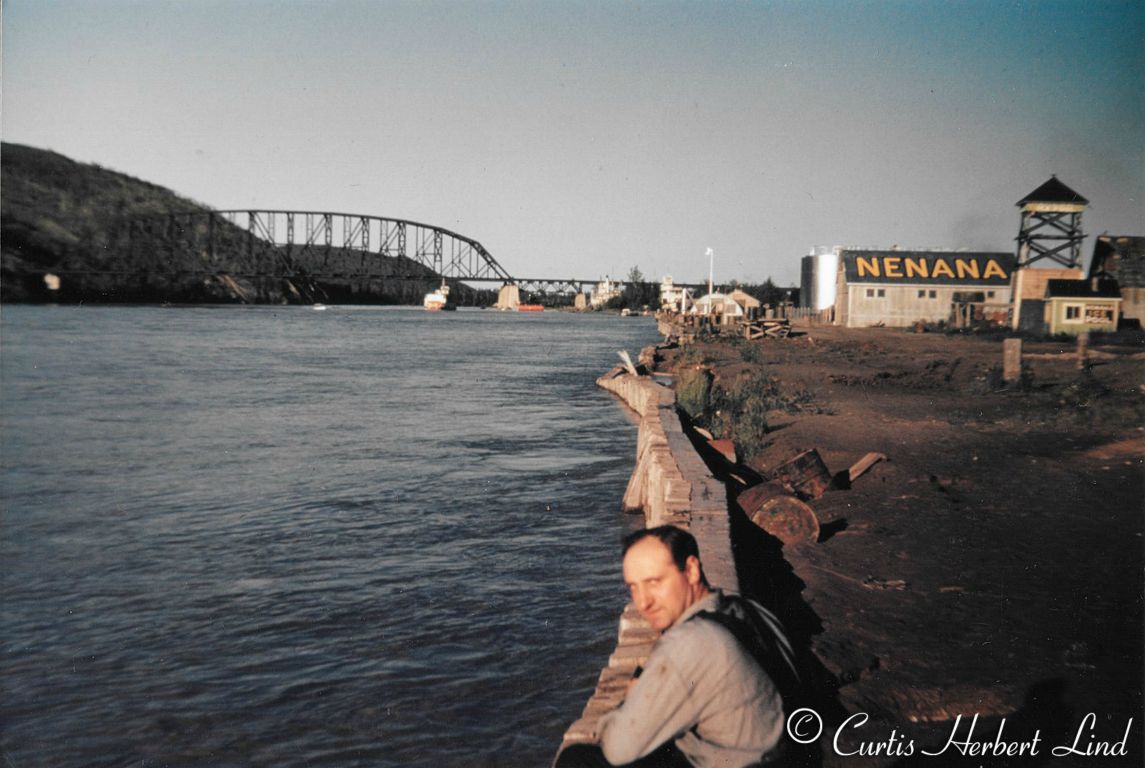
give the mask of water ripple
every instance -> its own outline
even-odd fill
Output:
[[[617,610],[624,600],[615,547],[632,520],[618,511],[634,452],[635,431],[613,399],[592,385],[622,347],[633,352],[655,339],[650,321],[551,314],[526,319],[487,312],[458,312],[445,323],[409,310],[246,308],[209,309],[6,307],[3,322],[0,506],[5,533],[0,539],[0,656],[2,749],[11,763],[71,766],[158,764],[242,766],[546,765],[564,727],[580,712],[614,633]]]

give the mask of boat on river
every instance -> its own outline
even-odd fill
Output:
[[[544,311],[543,305],[537,304],[519,304],[517,308],[517,312],[540,312]]]
[[[450,288],[444,279],[440,287],[426,294],[423,301],[424,308],[428,311],[447,311],[456,310],[455,306],[449,303],[449,296]]]

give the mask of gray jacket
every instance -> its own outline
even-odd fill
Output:
[[[597,732],[604,755],[613,764],[627,763],[646,755],[673,738],[681,752],[698,768],[741,768],[755,763],[781,740],[785,726],[782,700],[773,683],[733,636],[719,624],[705,620],[687,621],[698,611],[714,611],[719,599],[718,590],[689,607],[655,644],[642,673],[620,707],[602,718]]]

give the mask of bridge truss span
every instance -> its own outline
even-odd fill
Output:
[[[359,280],[443,278],[482,282],[507,282],[513,279],[480,242],[445,228],[413,221],[379,216],[331,212],[260,209],[206,210],[135,216],[127,222],[126,231],[132,256],[148,270],[210,275],[220,273],[253,278],[290,278],[304,275],[311,279]]]
[[[456,282],[514,284],[524,296],[570,297],[587,292],[600,282],[594,279],[556,278],[514,278],[479,241],[445,228],[406,219],[338,212],[245,208],[218,210],[204,209],[130,216],[117,223],[113,249],[128,252],[128,260],[141,280],[224,281],[237,278],[260,294],[273,295],[275,285],[285,280],[293,291],[309,296],[365,296],[397,291],[407,299],[415,284],[434,283],[442,279]],[[393,288],[395,281],[408,286]]]
[[[327,255],[336,250],[346,253],[370,254],[413,261],[437,275],[445,278],[481,281],[508,281],[512,279],[480,242],[447,229],[410,220],[348,213],[244,209],[216,211],[216,215],[255,238],[284,250],[288,258],[296,254]],[[356,277],[369,276],[369,265],[362,261],[353,271]],[[328,258],[322,261],[325,268],[331,266]],[[320,271],[315,276],[326,276]]]

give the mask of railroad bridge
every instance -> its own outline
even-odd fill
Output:
[[[356,282],[410,280],[424,282],[442,278],[470,283],[516,284],[523,294],[571,295],[595,286],[596,279],[537,277],[514,277],[476,240],[443,227],[402,219],[346,213],[256,209],[208,210],[133,216],[120,228],[120,237],[126,237],[133,265],[156,274],[177,272],[182,276],[202,277],[224,275],[258,281],[262,279],[288,279],[302,284],[335,281]]]

